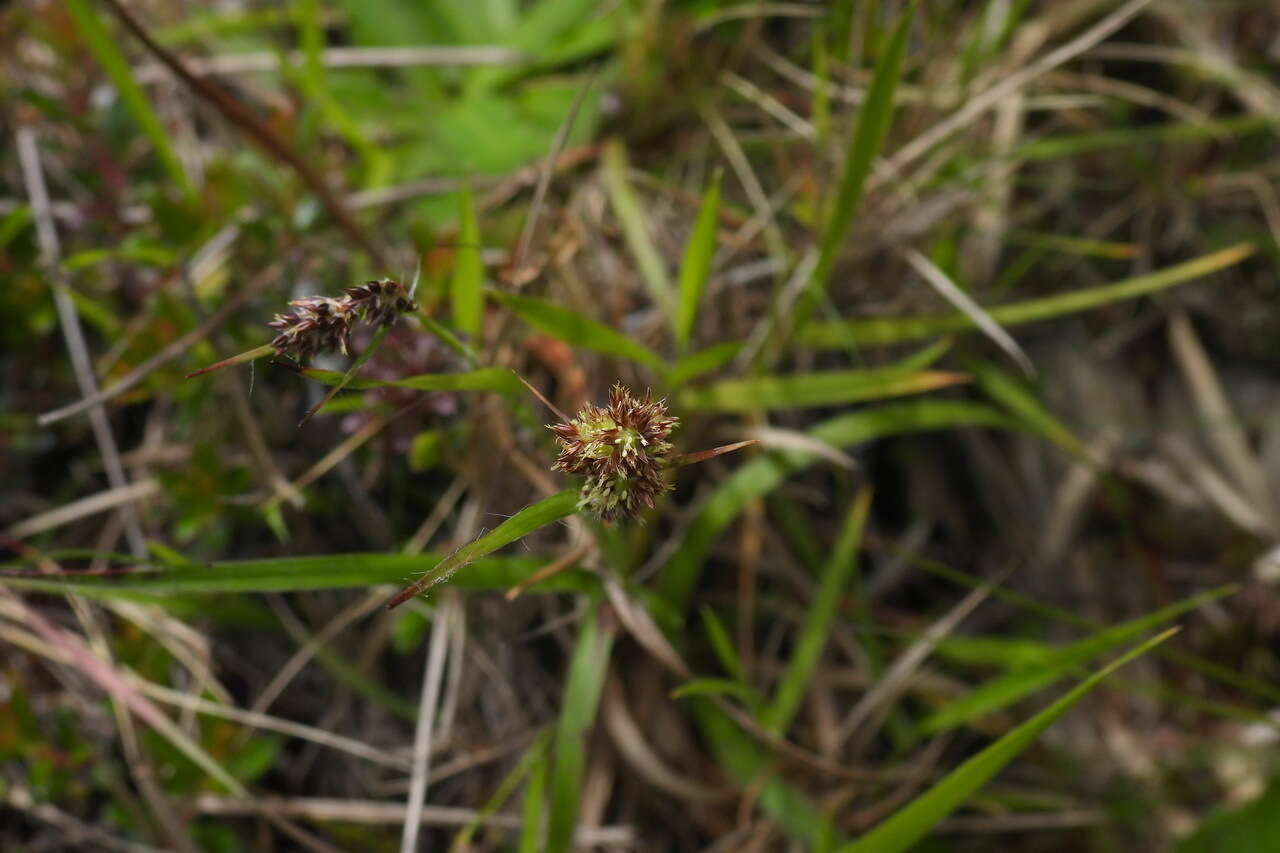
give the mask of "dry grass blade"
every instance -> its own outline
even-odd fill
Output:
[[[1090,49],[1119,29],[1154,0],[1130,0],[1125,5],[1113,11],[1077,37],[1053,50],[1029,65],[1011,74],[981,93],[966,100],[965,105],[905,145],[886,161],[888,168],[885,174],[899,174],[906,168],[953,134],[971,123],[1005,98],[1023,88],[1040,76]]]
[[[871,689],[860,699],[839,724],[838,738],[842,743],[857,734],[856,754],[869,742],[872,732],[864,727],[876,711],[900,692],[906,683],[932,651],[939,641],[954,631],[957,626],[983,602],[1009,572],[1005,571],[1001,577],[970,592],[944,616],[936,621],[898,657]]]
[[[1265,467],[1251,449],[1245,431],[1233,410],[1216,372],[1185,311],[1177,309],[1170,319],[1168,330],[1170,343],[1190,392],[1203,420],[1208,440],[1222,463],[1272,530],[1276,530],[1277,520],[1272,494],[1265,475]]]
[[[36,422],[41,426],[47,426],[82,412],[116,397],[135,387],[155,371],[182,355],[220,326],[242,306],[265,289],[275,276],[257,276],[248,286],[240,289],[217,310],[202,321],[196,328],[174,340],[110,386],[76,402],[39,415]],[[222,363],[188,374],[187,378],[228,365]],[[268,346],[254,351],[264,355],[271,350]]]
[[[66,504],[29,518],[5,530],[3,535],[16,539],[23,539],[73,522],[89,515],[129,505],[160,492],[161,486],[158,480],[144,480],[104,491]]]
[[[443,596],[434,617],[425,667],[413,750],[411,783],[406,806],[401,845],[402,853],[416,852],[429,777],[431,746],[436,723],[448,643],[448,628],[459,605],[457,593],[451,592]]]
[[[56,309],[81,396],[85,398],[93,397],[97,390],[95,375],[76,309],[60,268],[60,246],[50,210],[50,204],[35,134],[29,127],[18,127],[16,141],[24,181],[35,221],[41,258],[52,286]],[[100,403],[90,408],[90,423],[112,490],[128,489],[129,484],[105,410]],[[121,504],[128,544],[135,557],[143,557],[147,552],[145,539],[138,517],[130,503]]]
[[[970,318],[977,327],[1013,359],[1028,378],[1034,378],[1036,371],[1029,358],[1013,338],[979,305],[944,272],[917,250],[911,249],[904,253],[904,257],[923,279],[957,309]]]

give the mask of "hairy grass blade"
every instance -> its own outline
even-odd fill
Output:
[[[416,582],[393,598],[386,606],[390,609],[437,584],[448,580],[457,570],[471,562],[521,538],[534,530],[559,520],[576,511],[579,497],[577,490],[566,490],[524,508],[501,524],[493,531],[478,538],[443,560]]]

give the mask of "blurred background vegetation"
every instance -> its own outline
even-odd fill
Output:
[[[0,317],[0,850],[1257,850],[1280,850],[1276,746],[1280,636],[1280,384],[1276,380],[1280,16],[1262,0],[1060,0],[753,2],[726,0],[303,0],[278,3],[159,0],[21,0],[0,5]],[[564,514],[547,409],[519,379],[571,414],[618,382],[668,398],[680,453],[751,439],[758,445],[672,472],[673,490],[639,524]],[[270,356],[268,321],[291,301],[387,277],[413,287],[418,311],[306,366]],[[390,595],[478,537],[486,555],[399,609],[384,609]],[[239,364],[186,380],[187,373],[243,353]]]

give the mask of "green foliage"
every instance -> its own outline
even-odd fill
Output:
[[[481,245],[473,195],[468,184],[460,195],[460,228],[451,288],[452,314],[455,326],[473,339],[480,333],[483,316],[483,302],[484,271],[480,253]]]
[[[693,333],[702,301],[702,296],[711,272],[711,265],[716,247],[722,173],[717,172],[704,194],[698,215],[686,245],[680,271],[678,308],[675,317],[675,336],[677,345],[682,349],[686,347]]]
[[[1116,670],[1166,640],[1175,631],[1169,631],[1140,644],[1092,675],[1056,701],[958,767],[930,788],[858,840],[840,847],[840,853],[897,853],[908,850],[927,835],[934,826],[960,806],[1037,739],[1042,733]]]

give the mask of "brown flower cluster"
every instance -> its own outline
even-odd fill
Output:
[[[287,314],[279,314],[267,325],[278,332],[270,343],[278,355],[288,355],[299,361],[306,361],[321,352],[337,350],[345,355],[349,354],[352,326],[360,320],[379,327],[391,326],[401,314],[417,310],[416,304],[411,300],[401,284],[388,278],[348,288],[340,298],[313,296],[289,302],[294,310]]]
[[[562,448],[553,470],[586,476],[578,507],[596,512],[605,520],[636,516],[645,509],[652,508],[657,496],[671,487],[662,476],[673,448],[667,439],[679,420],[668,415],[665,400],[654,401],[649,392],[640,400],[619,383],[611,389],[607,406],[601,407],[590,404],[566,423],[548,425]]]

